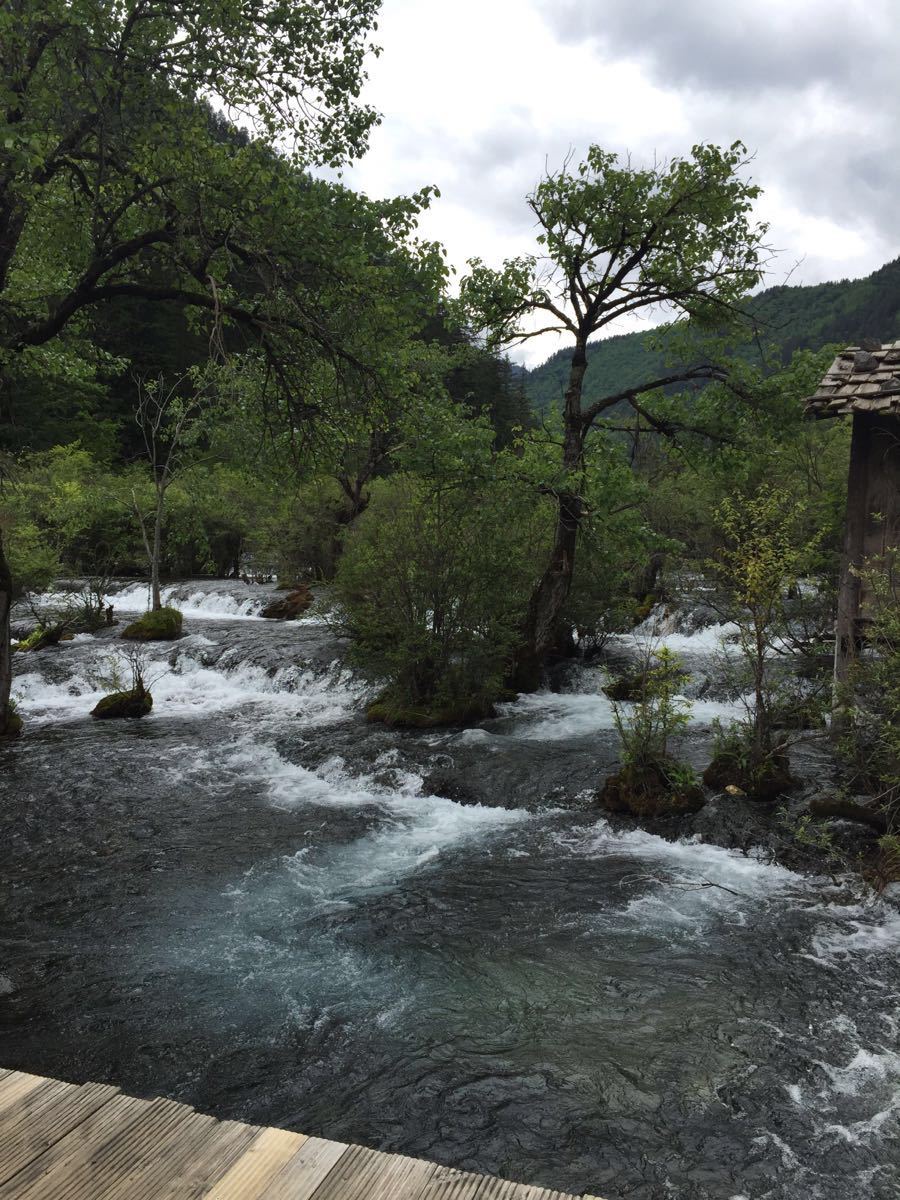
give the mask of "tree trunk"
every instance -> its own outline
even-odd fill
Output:
[[[160,491],[157,495],[157,502],[154,523],[154,529],[151,560],[151,611],[158,611],[162,608],[160,582],[160,565],[164,493]]]
[[[340,506],[334,516],[335,530],[327,554],[326,560],[321,564],[324,576],[328,581],[334,578],[343,548],[344,533],[368,507],[370,499],[366,489],[370,475],[366,473],[352,479],[348,476],[338,476],[338,482],[346,498],[346,503]]]
[[[12,677],[12,664],[10,622],[10,613],[12,602],[12,579],[10,569],[4,553],[2,533],[0,531],[0,737],[7,736],[13,732],[18,723],[13,716],[9,706]]]
[[[558,642],[559,619],[571,588],[579,529],[584,515],[584,502],[577,492],[570,488],[557,492],[557,517],[553,544],[548,564],[531,595],[519,645],[515,652],[511,677],[512,686],[521,691],[534,691],[539,687],[544,664]],[[583,381],[587,365],[586,342],[579,339],[573,352],[565,399],[564,420],[563,466],[571,479],[583,464],[584,433],[581,404]]]

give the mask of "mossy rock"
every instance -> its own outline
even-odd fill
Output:
[[[613,680],[602,689],[608,698],[616,702],[636,702],[641,700],[646,687],[646,676],[644,672],[631,675],[623,675]]]
[[[23,721],[20,715],[13,709],[8,707],[6,713],[5,727],[0,734],[0,741],[13,740],[21,735],[23,727]]]
[[[434,728],[443,726],[466,725],[495,716],[493,703],[486,700],[465,700],[453,704],[417,705],[405,704],[383,694],[369,706],[366,714],[369,721],[383,723],[391,727],[402,728]]]
[[[302,584],[296,586],[287,594],[272,601],[259,613],[262,618],[292,620],[299,618],[313,603],[314,597],[308,586]]]
[[[132,690],[113,693],[106,696],[100,700],[91,712],[91,716],[95,719],[140,718],[149,714],[152,709],[153,701],[150,692],[143,688],[137,688]]]
[[[183,619],[181,612],[173,608],[164,607],[158,610],[148,612],[125,628],[120,636],[125,639],[140,641],[171,640],[181,636]]]
[[[716,755],[703,774],[703,781],[708,787],[721,791],[726,790],[729,786],[738,788],[752,799],[765,802],[773,801],[786,792],[793,790],[797,785],[797,780],[791,775],[787,753],[783,750],[775,750],[756,764],[729,750]]]
[[[698,811],[704,804],[704,793],[698,784],[677,781],[678,773],[684,770],[673,761],[664,761],[623,767],[621,771],[608,777],[597,797],[598,803],[608,811],[616,813],[628,813],[640,819],[650,819],[668,816],[679,816]]]
[[[38,626],[24,639],[19,642],[15,648],[17,652],[28,652],[41,650],[49,646],[56,645],[66,637],[62,626],[46,628]]]

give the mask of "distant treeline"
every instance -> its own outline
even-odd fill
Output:
[[[774,348],[785,365],[797,349],[815,350],[830,343],[851,343],[867,336],[885,341],[900,339],[900,258],[886,264],[866,278],[805,286],[780,285],[765,290],[753,298],[747,308],[759,325],[760,346],[742,349],[743,356],[759,356],[761,347]],[[647,344],[653,334],[638,332],[611,337],[593,344],[585,382],[584,399],[586,403],[665,373],[663,352]],[[542,413],[561,400],[565,389],[571,352],[564,348],[525,375],[525,387],[530,403]]]

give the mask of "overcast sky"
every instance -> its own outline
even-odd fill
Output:
[[[765,189],[757,214],[770,223],[769,243],[781,250],[768,282],[810,283],[866,274],[900,253],[900,0],[558,0],[384,0],[378,35],[383,55],[371,64],[365,98],[384,115],[367,156],[346,174],[348,183],[378,197],[436,184],[442,195],[422,222],[425,235],[442,241],[458,270],[474,255],[491,263],[534,248],[532,221],[523,199],[546,167],[556,168],[570,149],[580,154],[591,142],[640,160],[685,153],[699,140],[727,144],[740,137],[756,155],[751,174]],[[517,357],[537,363],[555,348],[546,342],[529,344]]]

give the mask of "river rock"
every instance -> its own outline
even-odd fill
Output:
[[[297,619],[310,607],[314,599],[312,592],[307,585],[303,584],[297,586],[286,595],[275,599],[261,611],[260,616],[264,618],[290,620]]]
[[[153,703],[151,693],[142,687],[127,691],[117,692],[108,695],[101,699],[91,712],[91,716],[95,719],[140,718],[149,714],[152,709]]]
[[[172,640],[180,636],[182,631],[182,615],[179,610],[167,607],[145,613],[142,617],[127,626],[120,635],[124,639],[139,641]]]

